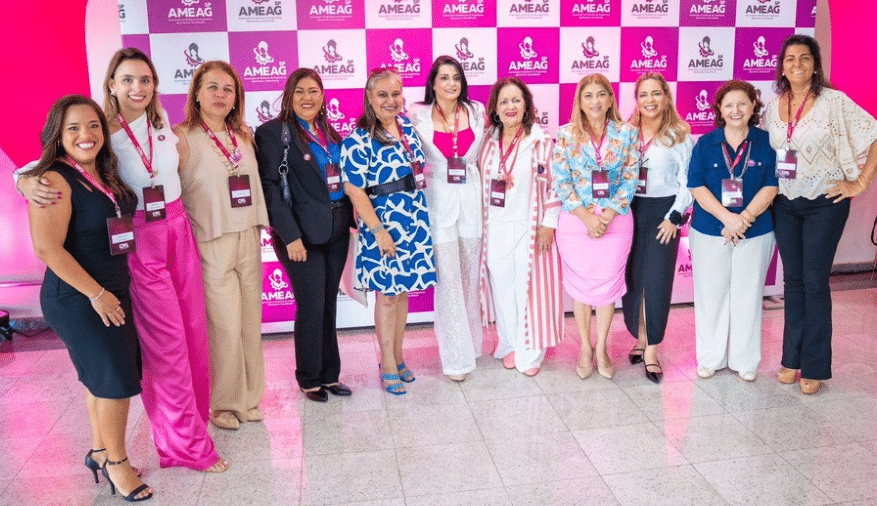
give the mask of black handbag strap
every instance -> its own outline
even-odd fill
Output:
[[[287,174],[289,169],[287,158],[291,139],[291,135],[289,125],[285,122],[281,122],[282,128],[281,138],[283,145],[283,157],[279,166],[278,170],[280,177],[280,183],[283,202],[290,207],[292,206],[292,201],[291,192],[287,178]]]

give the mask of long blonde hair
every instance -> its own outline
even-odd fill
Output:
[[[610,108],[607,111],[606,118],[615,122],[621,122],[621,118],[617,103],[616,97],[609,81],[605,76],[599,73],[594,73],[583,77],[579,82],[576,89],[571,117],[571,121],[574,133],[577,139],[583,139],[587,134],[587,120],[581,106],[581,94],[583,89],[590,84],[596,84],[602,87],[608,94],[611,100]]]
[[[660,125],[653,138],[660,141],[668,148],[685,141],[691,131],[690,125],[681,118],[676,108],[673,96],[668,83],[661,74],[653,72],[646,72],[639,77],[635,85],[634,96],[638,101],[638,95],[641,84],[650,79],[658,82],[663,92],[667,98],[667,105],[664,109]],[[637,106],[630,118],[629,122],[638,128],[640,127],[641,119],[639,108]]]
[[[197,100],[197,95],[203,85],[204,77],[210,70],[217,70],[225,73],[231,77],[235,84],[235,104],[225,119],[226,125],[238,136],[248,141],[252,141],[252,135],[244,120],[244,110],[245,104],[243,83],[237,72],[229,63],[218,60],[206,62],[200,65],[193,76],[189,89],[185,111],[185,119],[180,124],[189,130],[199,127],[201,119],[200,110],[200,105]]]

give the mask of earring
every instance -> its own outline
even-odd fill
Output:
[[[116,96],[116,92],[115,91],[111,91],[110,94],[110,95],[114,97]]]
[[[528,121],[529,117],[529,111],[525,111],[525,114],[523,116],[523,120],[524,122]]]
[[[493,121],[498,124],[500,123],[500,118],[497,113],[494,113],[492,117]]]

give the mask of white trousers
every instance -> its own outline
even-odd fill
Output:
[[[694,285],[694,304],[696,324],[696,353],[698,365],[717,370],[727,367],[738,372],[757,371],[761,358],[763,291],[766,273],[775,248],[774,232],[743,240],[736,246],[725,244],[724,237],[702,234],[691,228],[689,233]]]
[[[502,358],[511,352],[515,352],[515,367],[520,372],[540,367],[546,350],[534,350],[525,348],[525,333],[524,318],[527,305],[529,252],[532,246],[529,241],[529,224],[521,223],[492,221],[489,226],[487,263],[496,316],[496,323],[499,342],[494,353],[494,358]]]
[[[444,375],[457,375],[469,373],[475,369],[477,357],[481,356],[483,338],[480,308],[479,286],[480,280],[479,268],[481,245],[481,225],[460,219],[452,227],[433,228],[434,250],[437,272],[437,282],[435,290],[434,328]],[[461,219],[464,213],[460,212]]]

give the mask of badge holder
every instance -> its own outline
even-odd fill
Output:
[[[743,204],[743,189],[742,180],[732,179],[722,179],[722,192],[721,199],[723,207],[741,207]]]
[[[334,163],[328,163],[324,166],[327,182],[327,188],[330,194],[338,192],[342,190],[340,170],[338,165]]]
[[[166,218],[166,204],[164,194],[163,185],[155,185],[157,186],[144,187],[143,190],[145,217],[147,222],[161,220]]]
[[[249,175],[238,175],[236,176],[229,176],[229,186],[231,206],[233,208],[245,207],[252,205],[252,196]]]
[[[797,150],[789,149],[780,149],[776,151],[777,157],[775,174],[778,179],[796,179],[797,169]]]
[[[490,205],[496,207],[504,207],[506,194],[506,181],[498,179],[491,180],[490,197]]]
[[[608,172],[594,170],[592,173],[592,197],[597,199],[604,198],[608,198],[610,194],[609,187]]]
[[[447,165],[448,171],[447,178],[447,182],[451,184],[465,184],[466,180],[466,161],[461,157],[456,156],[447,158]]]
[[[638,195],[643,195],[647,194],[648,172],[648,167],[641,167],[639,171],[636,193]]]
[[[416,189],[421,190],[426,189],[426,182],[424,174],[422,162],[416,160],[411,162],[411,166],[414,177]]]
[[[110,248],[112,256],[133,252],[135,248],[134,230],[132,216],[120,216],[107,218],[107,225],[109,233]]]

